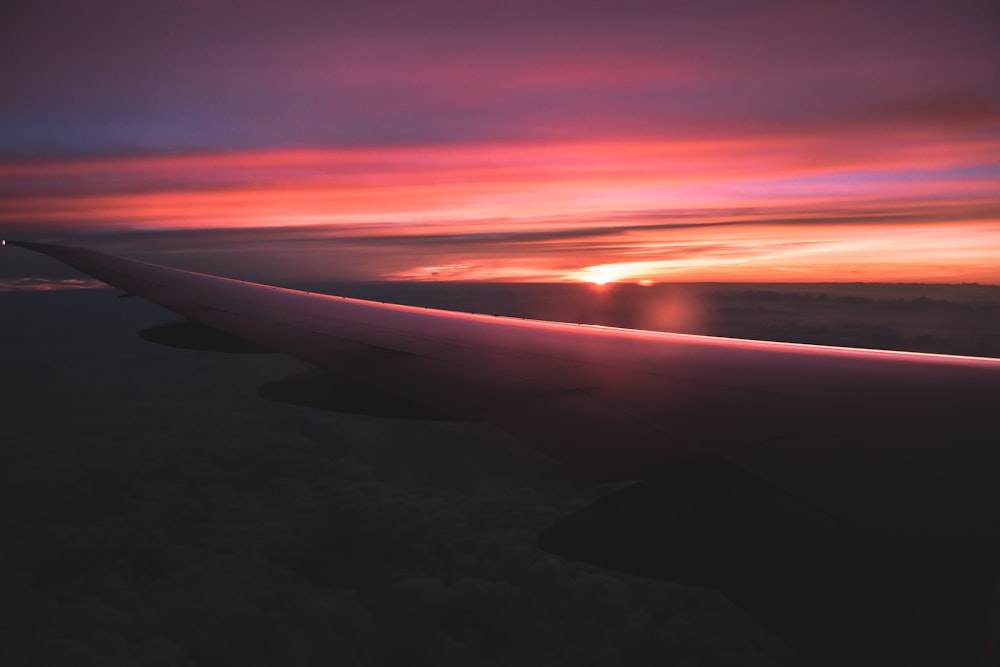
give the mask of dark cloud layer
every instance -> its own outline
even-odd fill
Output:
[[[715,593],[622,576],[550,557],[534,548],[535,535],[546,525],[608,490],[586,482],[502,434],[473,425],[422,425],[306,411],[263,402],[252,395],[257,384],[297,369],[295,363],[279,358],[213,356],[159,348],[136,339],[133,330],[162,320],[159,310],[133,300],[119,301],[106,291],[3,295],[4,328],[3,421],[0,522],[4,536],[0,581],[5,659],[23,665],[362,664],[457,665],[536,664],[668,664],[793,665],[787,652]]]
[[[111,290],[0,294],[2,368],[0,379],[0,528],[5,544],[0,553],[0,629],[7,661],[21,665],[357,664],[362,665],[796,665],[784,647],[714,592],[630,577],[549,556],[534,547],[538,532],[617,487],[592,484],[503,434],[478,424],[414,423],[317,412],[264,402],[253,395],[258,384],[299,371],[297,362],[278,356],[232,356],[180,351],[145,343],[134,332],[173,316],[136,299],[118,300]],[[576,285],[367,285],[345,287],[356,296],[519,315],[845,345],[863,345],[994,356],[1000,355],[997,288],[984,286],[804,285],[615,287],[599,294]]]

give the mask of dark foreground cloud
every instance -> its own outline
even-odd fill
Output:
[[[98,291],[3,295],[3,445],[0,449],[0,521],[5,545],[0,557],[0,595],[6,660],[19,665],[378,664],[432,665],[565,664],[794,665],[788,652],[716,593],[624,576],[551,557],[534,548],[535,535],[550,522],[610,490],[587,482],[502,434],[476,425],[408,423],[306,411],[263,402],[252,395],[258,384],[298,369],[286,358],[214,356],[155,347],[139,340],[133,331],[169,317],[153,307]]]

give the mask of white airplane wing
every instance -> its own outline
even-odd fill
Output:
[[[547,549],[623,570],[719,588],[790,638],[816,664],[840,649],[851,664],[917,664],[916,660],[982,655],[984,638],[997,635],[994,608],[1000,548],[1000,360],[741,340],[494,317],[384,304],[284,289],[170,268],[75,247],[17,242],[182,315],[189,323],[147,332],[146,338],[212,350],[212,343],[185,343],[186,337],[215,341],[215,349],[265,349],[285,353],[318,367],[318,374],[280,381],[261,388],[265,397],[319,407],[335,407],[355,396],[403,416],[489,421],[597,480],[645,480],[556,525],[541,540]],[[815,606],[824,629],[799,627]]]

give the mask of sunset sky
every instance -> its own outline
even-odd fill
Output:
[[[1000,14],[992,0],[766,2],[669,0],[620,2],[583,0],[358,2],[193,0],[166,2],[37,0],[1,10],[0,26],[0,233],[8,237],[73,242],[203,270],[247,276],[344,279],[665,281],[690,280],[975,282],[1000,284]]]

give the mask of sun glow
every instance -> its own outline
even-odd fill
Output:
[[[618,282],[625,277],[623,272],[619,266],[613,265],[598,265],[585,268],[570,277],[574,280],[599,285],[605,285],[609,283]]]

